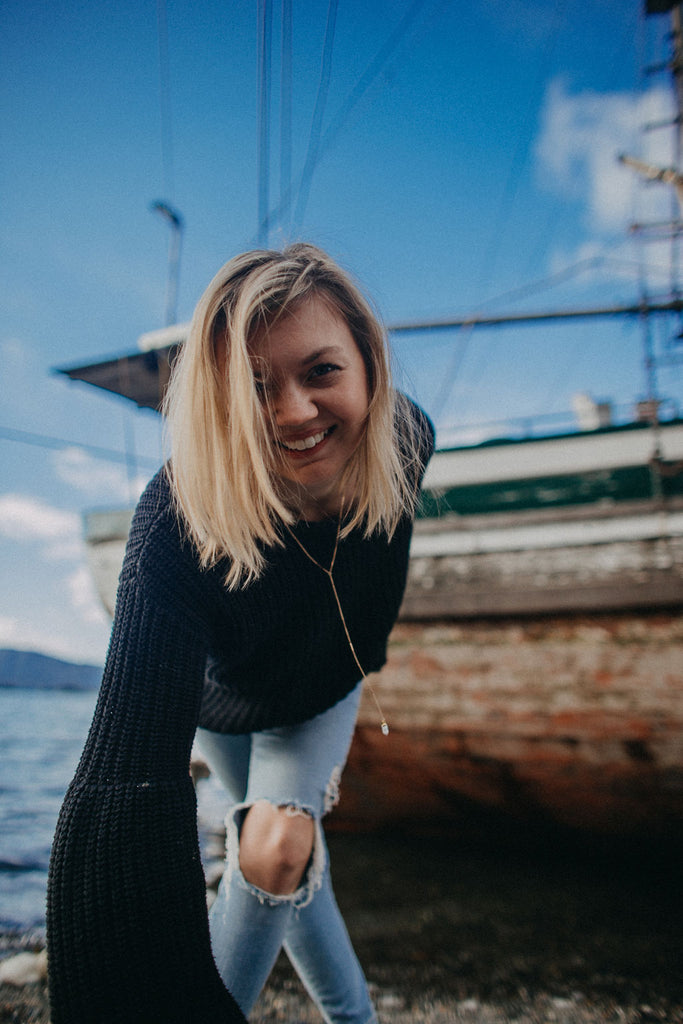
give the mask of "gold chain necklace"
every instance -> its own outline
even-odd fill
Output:
[[[356,665],[361,674],[362,681],[367,683],[379,714],[381,730],[385,736],[389,734],[389,728],[374,689],[359,661],[346,623],[342,607],[333,576],[333,572],[339,543],[343,510],[343,503],[340,509],[334,548],[329,568],[327,568],[317,561],[304,546],[291,529],[288,524],[284,524],[289,534],[307,558],[327,576],[330,582],[347,641]]]

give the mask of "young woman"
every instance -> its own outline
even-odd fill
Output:
[[[367,1024],[376,1020],[365,981],[334,899],[321,819],[335,805],[365,674],[381,668],[405,587],[413,513],[424,469],[433,449],[433,430],[422,412],[391,386],[385,337],[367,302],[346,273],[313,245],[295,245],[283,252],[257,251],[238,256],[221,269],[199,302],[166,399],[173,458],[150,483],[136,510],[120,580],[114,626],[97,709],[82,759],[64,804],[54,842],[48,896],[48,947],[53,1024],[180,1024],[242,1021],[251,1010],[282,945],[327,1022]],[[197,726],[199,744],[230,795],[226,870],[208,921],[197,839],[195,798],[187,767]]]

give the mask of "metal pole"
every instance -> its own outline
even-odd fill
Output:
[[[156,201],[151,204],[151,210],[158,213],[169,222],[171,229],[169,248],[165,318],[165,327],[176,323],[177,313],[177,304],[180,266],[181,238],[184,224],[181,214],[167,203],[160,201]]]

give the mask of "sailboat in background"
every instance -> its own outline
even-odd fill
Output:
[[[386,667],[375,684],[392,729],[389,741],[380,734],[372,704],[363,705],[347,769],[337,826],[363,828],[406,822],[432,829],[487,819],[492,811],[516,821],[548,822],[599,832],[642,833],[658,829],[683,835],[683,669],[681,659],[683,584],[683,420],[680,411],[657,394],[648,342],[649,318],[683,313],[677,290],[664,300],[608,309],[572,310],[394,325],[389,333],[442,330],[462,326],[480,330],[510,322],[634,315],[644,322],[648,392],[627,422],[616,422],[613,409],[585,394],[575,396],[573,424],[530,423],[501,434],[498,424],[478,444],[453,444],[436,451],[424,482],[422,505],[413,538],[408,586]],[[187,334],[187,325],[171,325],[140,337],[137,353],[61,370],[67,376],[127,398],[141,408],[159,409],[175,357]],[[111,614],[132,510],[92,512],[84,517],[88,555],[101,600]],[[682,53],[680,4],[646,0],[647,15],[671,14],[676,94]],[[680,173],[623,157],[635,172],[679,188]]]

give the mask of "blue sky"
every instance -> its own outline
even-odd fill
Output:
[[[118,4],[5,0],[0,11],[1,136],[0,423],[0,645],[35,649],[79,660],[103,660],[110,627],[94,596],[81,538],[82,512],[129,503],[162,457],[157,417],[54,374],[53,369],[135,349],[139,334],[163,326],[169,231],[150,203],[169,200],[185,217],[177,319],[188,320],[198,297],[221,263],[258,240],[257,2],[119,0]],[[673,161],[671,132],[641,128],[671,114],[667,77],[642,75],[641,68],[662,55],[667,17],[644,19],[638,0],[458,0],[338,0],[317,163],[307,187],[301,185],[321,73],[328,3],[293,0],[291,208],[272,224],[268,243],[278,246],[293,236],[317,242],[354,272],[375,300],[387,324],[485,311],[563,308],[637,302],[642,274],[653,297],[668,292],[671,254],[666,243],[637,244],[627,229],[634,220],[667,219],[673,211],[669,190],[660,184],[645,187],[615,159],[622,150],[668,165]],[[618,319],[522,329],[396,336],[394,347],[402,383],[436,419],[442,444],[464,423],[474,439],[488,420],[565,413],[578,390],[628,409],[643,394],[642,337],[637,323]],[[281,199],[280,0],[273,2],[270,204]],[[661,367],[658,387],[671,402],[682,403],[680,367]],[[168,62],[160,61],[159,9],[165,16]],[[139,472],[131,479],[123,455],[134,450]]]

